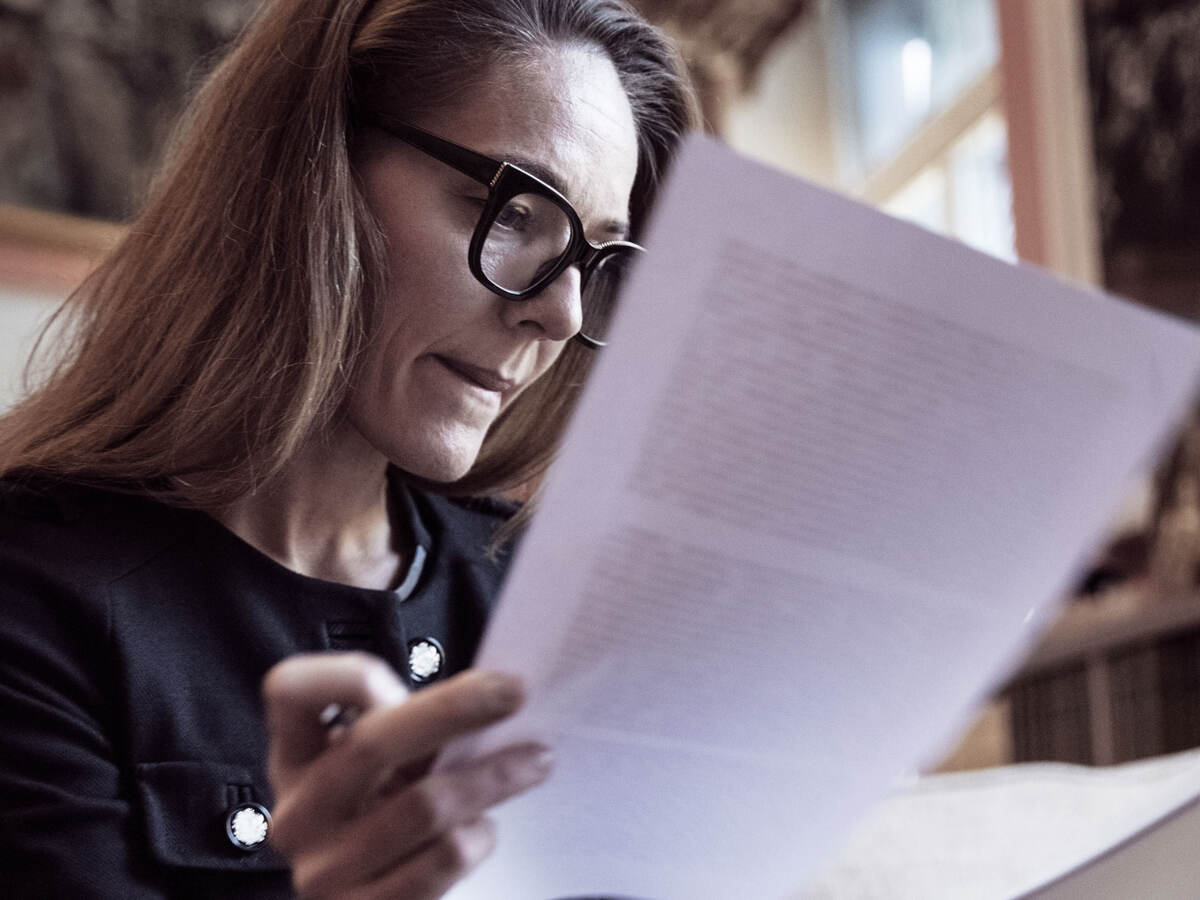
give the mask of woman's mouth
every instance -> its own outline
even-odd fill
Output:
[[[505,393],[515,387],[515,381],[495,370],[471,364],[464,361],[435,354],[435,359],[443,366],[468,383],[481,389],[497,393]]]

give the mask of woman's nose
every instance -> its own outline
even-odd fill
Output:
[[[569,266],[552,282],[530,299],[505,301],[501,315],[509,328],[536,329],[538,339],[565,341],[579,332],[582,326],[581,273],[578,266]]]

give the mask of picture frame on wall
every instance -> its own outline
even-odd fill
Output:
[[[138,206],[187,97],[257,7],[257,0],[135,0],[114,4],[83,0],[46,0],[40,3],[0,2],[0,410],[21,393],[25,361],[44,322],[116,242]]]

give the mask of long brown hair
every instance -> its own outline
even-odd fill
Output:
[[[0,420],[0,473],[39,473],[153,496],[176,505],[219,508],[261,486],[283,469],[302,444],[329,427],[340,411],[372,321],[372,298],[383,277],[380,234],[355,183],[350,161],[356,118],[372,104],[386,103],[390,112],[408,116],[448,102],[498,66],[534,61],[541,50],[567,43],[599,47],[613,62],[632,106],[639,137],[639,164],[631,210],[635,229],[642,223],[680,136],[694,121],[693,101],[672,48],[620,0],[276,0],[266,6],[194,98],[147,202],[118,247],[63,307],[57,361],[39,388]],[[464,494],[501,490],[522,483],[546,467],[589,364],[588,351],[571,343],[547,376],[524,393],[493,427],[471,472],[457,483],[429,487]]]

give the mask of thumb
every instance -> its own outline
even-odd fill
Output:
[[[408,690],[394,670],[381,659],[360,652],[340,653],[329,652],[292,656],[275,665],[265,676],[262,687],[266,725],[270,743],[268,770],[275,788],[286,787],[296,770],[307,765],[328,747],[328,723],[322,720],[322,713],[334,704],[364,712],[375,708],[400,705],[408,697]]]

